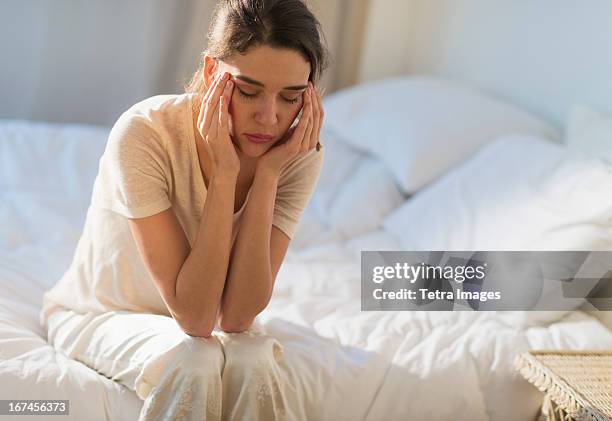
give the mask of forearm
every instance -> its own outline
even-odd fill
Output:
[[[272,292],[272,274],[270,256],[270,243],[272,220],[278,180],[276,175],[263,171],[257,171],[254,178],[251,194],[245,208],[228,270],[228,276],[222,298],[219,325],[222,329],[230,331],[238,331],[246,329],[251,323],[255,316],[267,306]]]
[[[218,176],[210,180],[206,198],[196,238],[191,251],[184,263],[179,273],[176,284],[176,298],[190,322],[191,330],[195,332],[194,336],[209,336],[215,325],[217,313],[227,274],[230,251],[236,183],[236,176]]]

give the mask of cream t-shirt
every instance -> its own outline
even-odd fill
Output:
[[[127,218],[139,218],[153,215],[172,207],[191,245],[195,242],[206,196],[206,188],[201,172],[194,136],[192,114],[193,93],[157,95],[135,104],[122,114],[111,129],[106,147],[101,159],[82,233],[69,267],[53,288],[44,293],[40,321],[46,331],[48,316],[59,309],[67,308],[79,313],[125,310],[170,315],[141,258],[130,230]],[[274,207],[272,224],[292,238],[300,217],[312,194],[322,167],[325,147],[318,152],[314,149],[295,158],[280,174]],[[250,196],[250,189],[244,204],[233,216],[232,243],[234,245],[242,214]]]

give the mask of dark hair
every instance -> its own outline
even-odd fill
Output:
[[[223,60],[236,53],[245,54],[249,48],[265,45],[272,47],[291,49],[301,54],[311,65],[310,81],[317,82],[328,65],[328,51],[324,43],[324,36],[319,22],[302,0],[222,0],[216,5],[208,32],[208,47],[202,54],[198,68],[185,88],[186,92],[198,93],[203,98],[206,89],[203,76],[204,56],[208,55],[216,59]]]

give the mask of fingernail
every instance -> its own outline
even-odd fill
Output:
[[[228,81],[227,84],[227,89],[231,89],[233,85],[233,82],[232,81]]]

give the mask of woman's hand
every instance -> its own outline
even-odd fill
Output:
[[[311,82],[308,82],[309,87],[304,91],[303,98],[302,115],[297,125],[287,133],[288,141],[283,141],[269,149],[265,154],[260,157],[257,163],[257,170],[264,169],[271,172],[276,176],[280,175],[281,170],[299,154],[306,153],[315,148],[319,140],[322,123],[324,115],[322,104],[319,92],[315,89]]]
[[[234,84],[229,78],[228,72],[222,74],[217,76],[213,83],[207,91],[205,96],[202,101],[197,123],[197,128],[204,141],[203,143],[206,151],[212,163],[212,176],[219,174],[228,174],[237,176],[240,168],[240,161],[232,141],[229,134],[229,103],[231,99]]]

